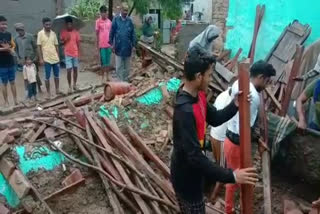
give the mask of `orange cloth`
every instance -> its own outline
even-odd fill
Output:
[[[233,143],[227,138],[226,137],[224,144],[224,151],[226,160],[227,168],[231,168],[233,170],[239,169],[240,167],[240,146],[236,145]],[[234,195],[237,190],[240,186],[237,184],[226,184],[226,193],[225,197],[226,209],[226,214],[232,214],[234,206]]]
[[[65,41],[64,46],[64,51],[66,56],[77,58],[79,57],[79,51],[80,35],[78,31],[76,30],[71,31],[63,30],[61,33],[61,40]]]

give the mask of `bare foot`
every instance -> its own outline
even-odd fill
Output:
[[[74,84],[73,89],[74,91],[78,91],[80,89],[75,85]]]
[[[4,107],[7,108],[9,107],[9,102],[5,102]]]
[[[68,94],[71,94],[72,92],[71,86],[68,90]]]

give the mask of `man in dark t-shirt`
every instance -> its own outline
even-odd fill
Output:
[[[9,81],[10,83],[12,92],[15,105],[17,105],[17,98],[15,82],[15,70],[13,53],[14,53],[15,44],[12,36],[9,32],[5,31],[7,30],[7,21],[5,17],[1,16],[0,17],[0,76],[2,88],[2,91],[5,103],[5,106],[9,106],[7,90],[7,85]]]

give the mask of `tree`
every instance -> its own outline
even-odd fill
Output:
[[[184,1],[185,0],[156,0],[152,1],[148,0],[128,0],[130,5],[132,5],[129,15],[135,10],[137,13],[143,15],[148,13],[148,10],[153,3],[155,4],[159,4],[161,6],[164,16],[170,19],[179,19],[182,15],[182,5]]]

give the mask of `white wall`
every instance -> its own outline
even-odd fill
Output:
[[[194,9],[193,12],[202,12],[204,15],[202,19],[202,20],[206,22],[211,23],[212,19],[212,0],[194,0],[193,4]]]

